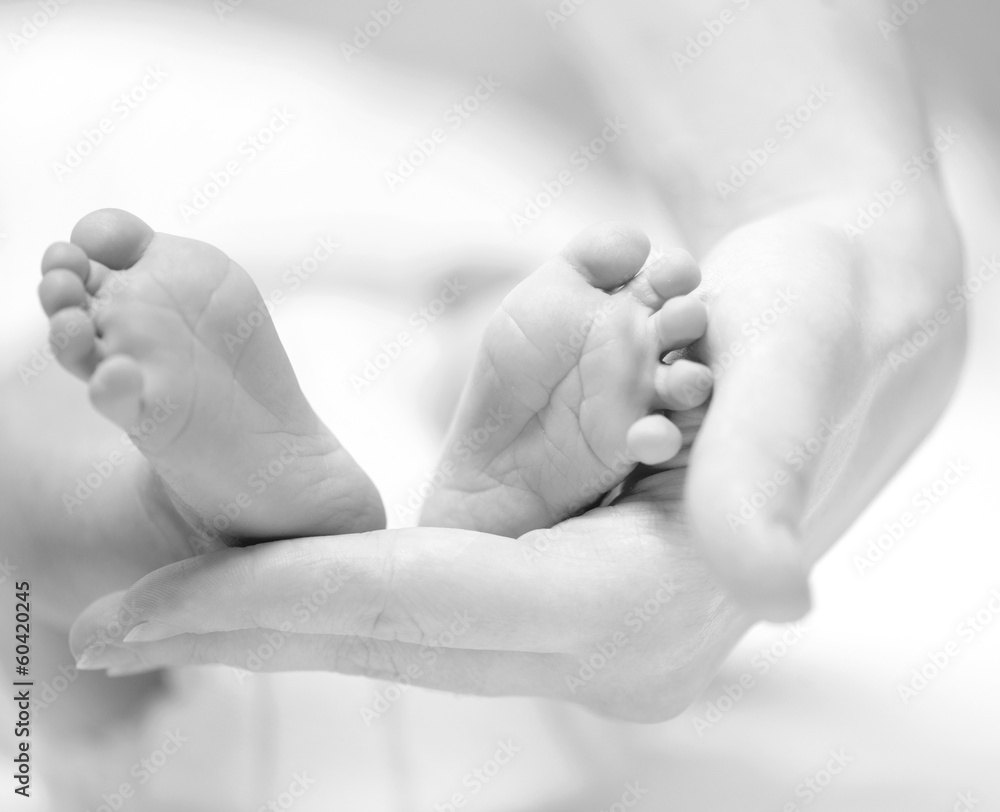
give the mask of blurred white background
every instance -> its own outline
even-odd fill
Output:
[[[0,261],[7,290],[0,311],[0,346],[9,365],[44,345],[46,323],[34,297],[40,252],[89,210],[110,205],[135,211],[159,230],[199,237],[223,248],[254,275],[264,293],[283,288],[282,273],[330,235],[341,247],[274,316],[308,395],[382,489],[392,523],[407,523],[398,508],[431,469],[451,391],[431,391],[423,384],[457,343],[474,346],[476,328],[503,292],[586,223],[609,217],[636,220],[661,244],[673,238],[667,217],[613,159],[597,163],[530,227],[518,233],[510,218],[593,129],[589,100],[575,88],[573,60],[547,32],[523,32],[516,13],[488,18],[497,39],[539,37],[544,58],[527,56],[520,70],[541,77],[533,95],[498,90],[400,188],[390,191],[384,174],[493,68],[491,52],[428,53],[425,44],[445,13],[428,4],[409,6],[362,52],[347,63],[340,46],[377,6],[354,2],[338,5],[341,27],[317,26],[303,4],[275,12],[248,2],[105,2],[72,0],[33,38],[16,48],[8,38],[39,5],[5,1],[0,15]],[[183,672],[141,727],[60,734],[38,758],[47,789],[34,800],[38,809],[96,808],[101,795],[127,778],[130,766],[178,727],[192,739],[126,809],[253,810],[279,796],[302,770],[318,780],[294,809],[429,810],[461,791],[472,810],[607,810],[634,780],[649,788],[638,809],[781,811],[789,802],[811,810],[946,812],[967,792],[983,800],[978,809],[1000,809],[1000,614],[968,641],[957,628],[1000,588],[996,495],[1000,487],[996,348],[1000,339],[1000,283],[994,280],[972,299],[972,346],[960,391],[937,430],[814,574],[816,607],[785,653],[782,628],[759,627],[741,643],[712,687],[685,716],[664,725],[640,727],[600,720],[577,708],[531,700],[482,700],[410,689],[379,722],[367,728],[357,710],[385,686],[365,680],[324,675],[238,676],[224,668]],[[1000,253],[999,153],[1000,81],[993,35],[1000,25],[996,3],[928,3],[906,26],[934,125],[951,127],[962,136],[942,166],[965,235],[970,273]],[[473,279],[473,294],[418,337],[408,363],[395,365],[359,393],[350,381],[451,274]],[[955,462],[969,469],[875,565],[859,574],[856,557]],[[903,703],[896,688],[952,639],[961,653],[912,701]],[[501,738],[522,747],[518,757],[474,796],[462,777],[492,757]],[[205,211],[188,218],[181,207],[232,159],[243,168]],[[706,731],[693,723],[747,673],[754,681],[739,702]],[[800,784],[822,769],[836,749],[853,759],[822,793],[807,801]],[[104,117],[114,125],[70,174],[53,169]],[[292,116],[287,128],[250,158],[240,144],[267,124],[275,107]],[[118,100],[151,71],[163,77],[125,117]],[[475,15],[475,4],[450,3],[447,15]],[[766,675],[760,663],[764,648],[778,656]]]

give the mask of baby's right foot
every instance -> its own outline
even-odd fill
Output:
[[[235,543],[290,537],[366,531],[384,527],[384,510],[374,485],[306,402],[259,292],[247,274],[220,251],[202,242],[156,233],[132,214],[104,209],[87,216],[75,227],[70,243],[54,243],[45,254],[39,296],[50,321],[56,357],[65,368],[88,383],[92,403],[99,412],[130,434],[181,515],[205,536]],[[103,286],[116,291],[98,311],[92,305]]]
[[[645,264],[651,245],[642,232],[626,223],[605,223],[586,230],[509,294],[486,330],[479,355],[455,419],[437,477],[444,479],[428,498],[420,522],[425,525],[459,527],[512,536],[553,525],[581,511],[623,482],[636,463],[663,464],[681,449],[681,433],[662,412],[690,409],[705,402],[711,390],[711,372],[686,358],[664,366],[660,358],[701,338],[708,317],[702,301],[690,295],[700,282],[700,271],[691,256],[675,249]]]

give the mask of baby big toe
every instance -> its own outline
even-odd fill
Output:
[[[113,355],[101,362],[96,368],[90,381],[89,390],[90,399],[96,410],[121,428],[128,430],[139,422],[142,412],[144,377],[140,366],[132,357],[124,355]]]
[[[606,290],[615,290],[636,276],[649,254],[650,242],[644,232],[636,226],[624,221],[612,221],[595,224],[583,230],[562,250],[561,256],[567,261],[595,287]]]
[[[121,270],[129,268],[137,262],[154,236],[154,231],[143,221],[134,215],[118,209],[103,209],[91,213],[82,218],[74,228],[71,237],[72,243],[81,247],[89,258],[113,270]]]
[[[49,338],[55,357],[62,366],[75,375],[85,380],[92,374],[98,360],[96,341],[96,333],[92,318],[87,312],[78,307],[69,307],[58,311],[51,317]]]

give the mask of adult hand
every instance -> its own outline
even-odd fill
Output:
[[[695,535],[720,582],[752,613],[769,620],[790,620],[808,611],[807,571],[859,514],[927,433],[951,396],[965,351],[960,242],[934,166],[944,153],[961,147],[961,135],[946,126],[931,133],[909,69],[904,36],[884,36],[890,0],[841,0],[834,4],[778,0],[724,4],[703,0],[654,4],[633,0],[593,7],[560,30],[575,38],[606,104],[630,123],[631,164],[652,182],[702,266],[710,309],[709,332],[701,352],[718,379],[707,418],[692,453],[687,499]],[[709,20],[719,29],[705,42]]]
[[[679,713],[700,693],[736,640],[759,617],[793,618],[806,609],[805,571],[838,537],[927,431],[946,402],[959,369],[964,333],[960,311],[938,320],[940,333],[915,356],[900,349],[943,300],[950,268],[933,254],[909,277],[887,265],[879,275],[862,273],[821,208],[789,212],[729,234],[706,260],[706,291],[713,311],[701,354],[717,370],[715,395],[708,408],[675,415],[693,446],[662,472],[640,472],[616,503],[516,540],[465,531],[421,528],[289,541],[212,553],[167,566],[90,606],[74,625],[70,643],[82,666],[123,673],[203,662],[277,671],[315,669],[361,674],[465,693],[492,695],[523,694],[568,699],[621,718],[653,722]],[[714,570],[726,573],[749,612],[745,614],[712,577]],[[942,255],[955,248],[942,240]]]
[[[728,651],[750,623],[715,584],[689,540],[683,507],[684,455],[672,467],[635,482],[617,503],[516,540],[467,531],[420,528],[275,542],[242,549],[226,549],[173,564],[151,573],[126,592],[111,594],[89,606],[71,631],[71,647],[85,668],[108,668],[115,674],[191,664],[220,663],[251,670],[328,670],[480,695],[534,695],[575,701],[603,713],[634,721],[658,721],[677,715],[701,692]]]
[[[751,613],[770,620],[793,620],[809,610],[808,569],[840,537],[933,426],[954,390],[964,354],[965,326],[957,240],[944,205],[930,187],[928,196],[898,202],[895,223],[878,226],[891,231],[927,216],[922,256],[913,256],[909,246],[887,251],[872,234],[864,253],[844,236],[842,204],[816,205],[770,217],[729,234],[704,261],[710,318],[703,354],[716,373],[713,400],[692,451],[687,497],[694,531],[718,578]]]

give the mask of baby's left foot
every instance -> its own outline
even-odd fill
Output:
[[[604,223],[586,230],[508,295],[486,331],[478,358],[450,433],[436,479],[441,483],[428,497],[421,519],[422,525],[460,527],[516,537],[531,530],[550,526],[583,510],[625,480],[637,462],[654,465],[666,462],[681,449],[681,433],[661,411],[691,409],[707,400],[712,375],[706,366],[684,359],[665,366],[660,358],[703,337],[708,317],[702,301],[689,295],[700,283],[700,271],[688,253],[674,249],[645,264],[651,247],[644,233],[626,223]]]

